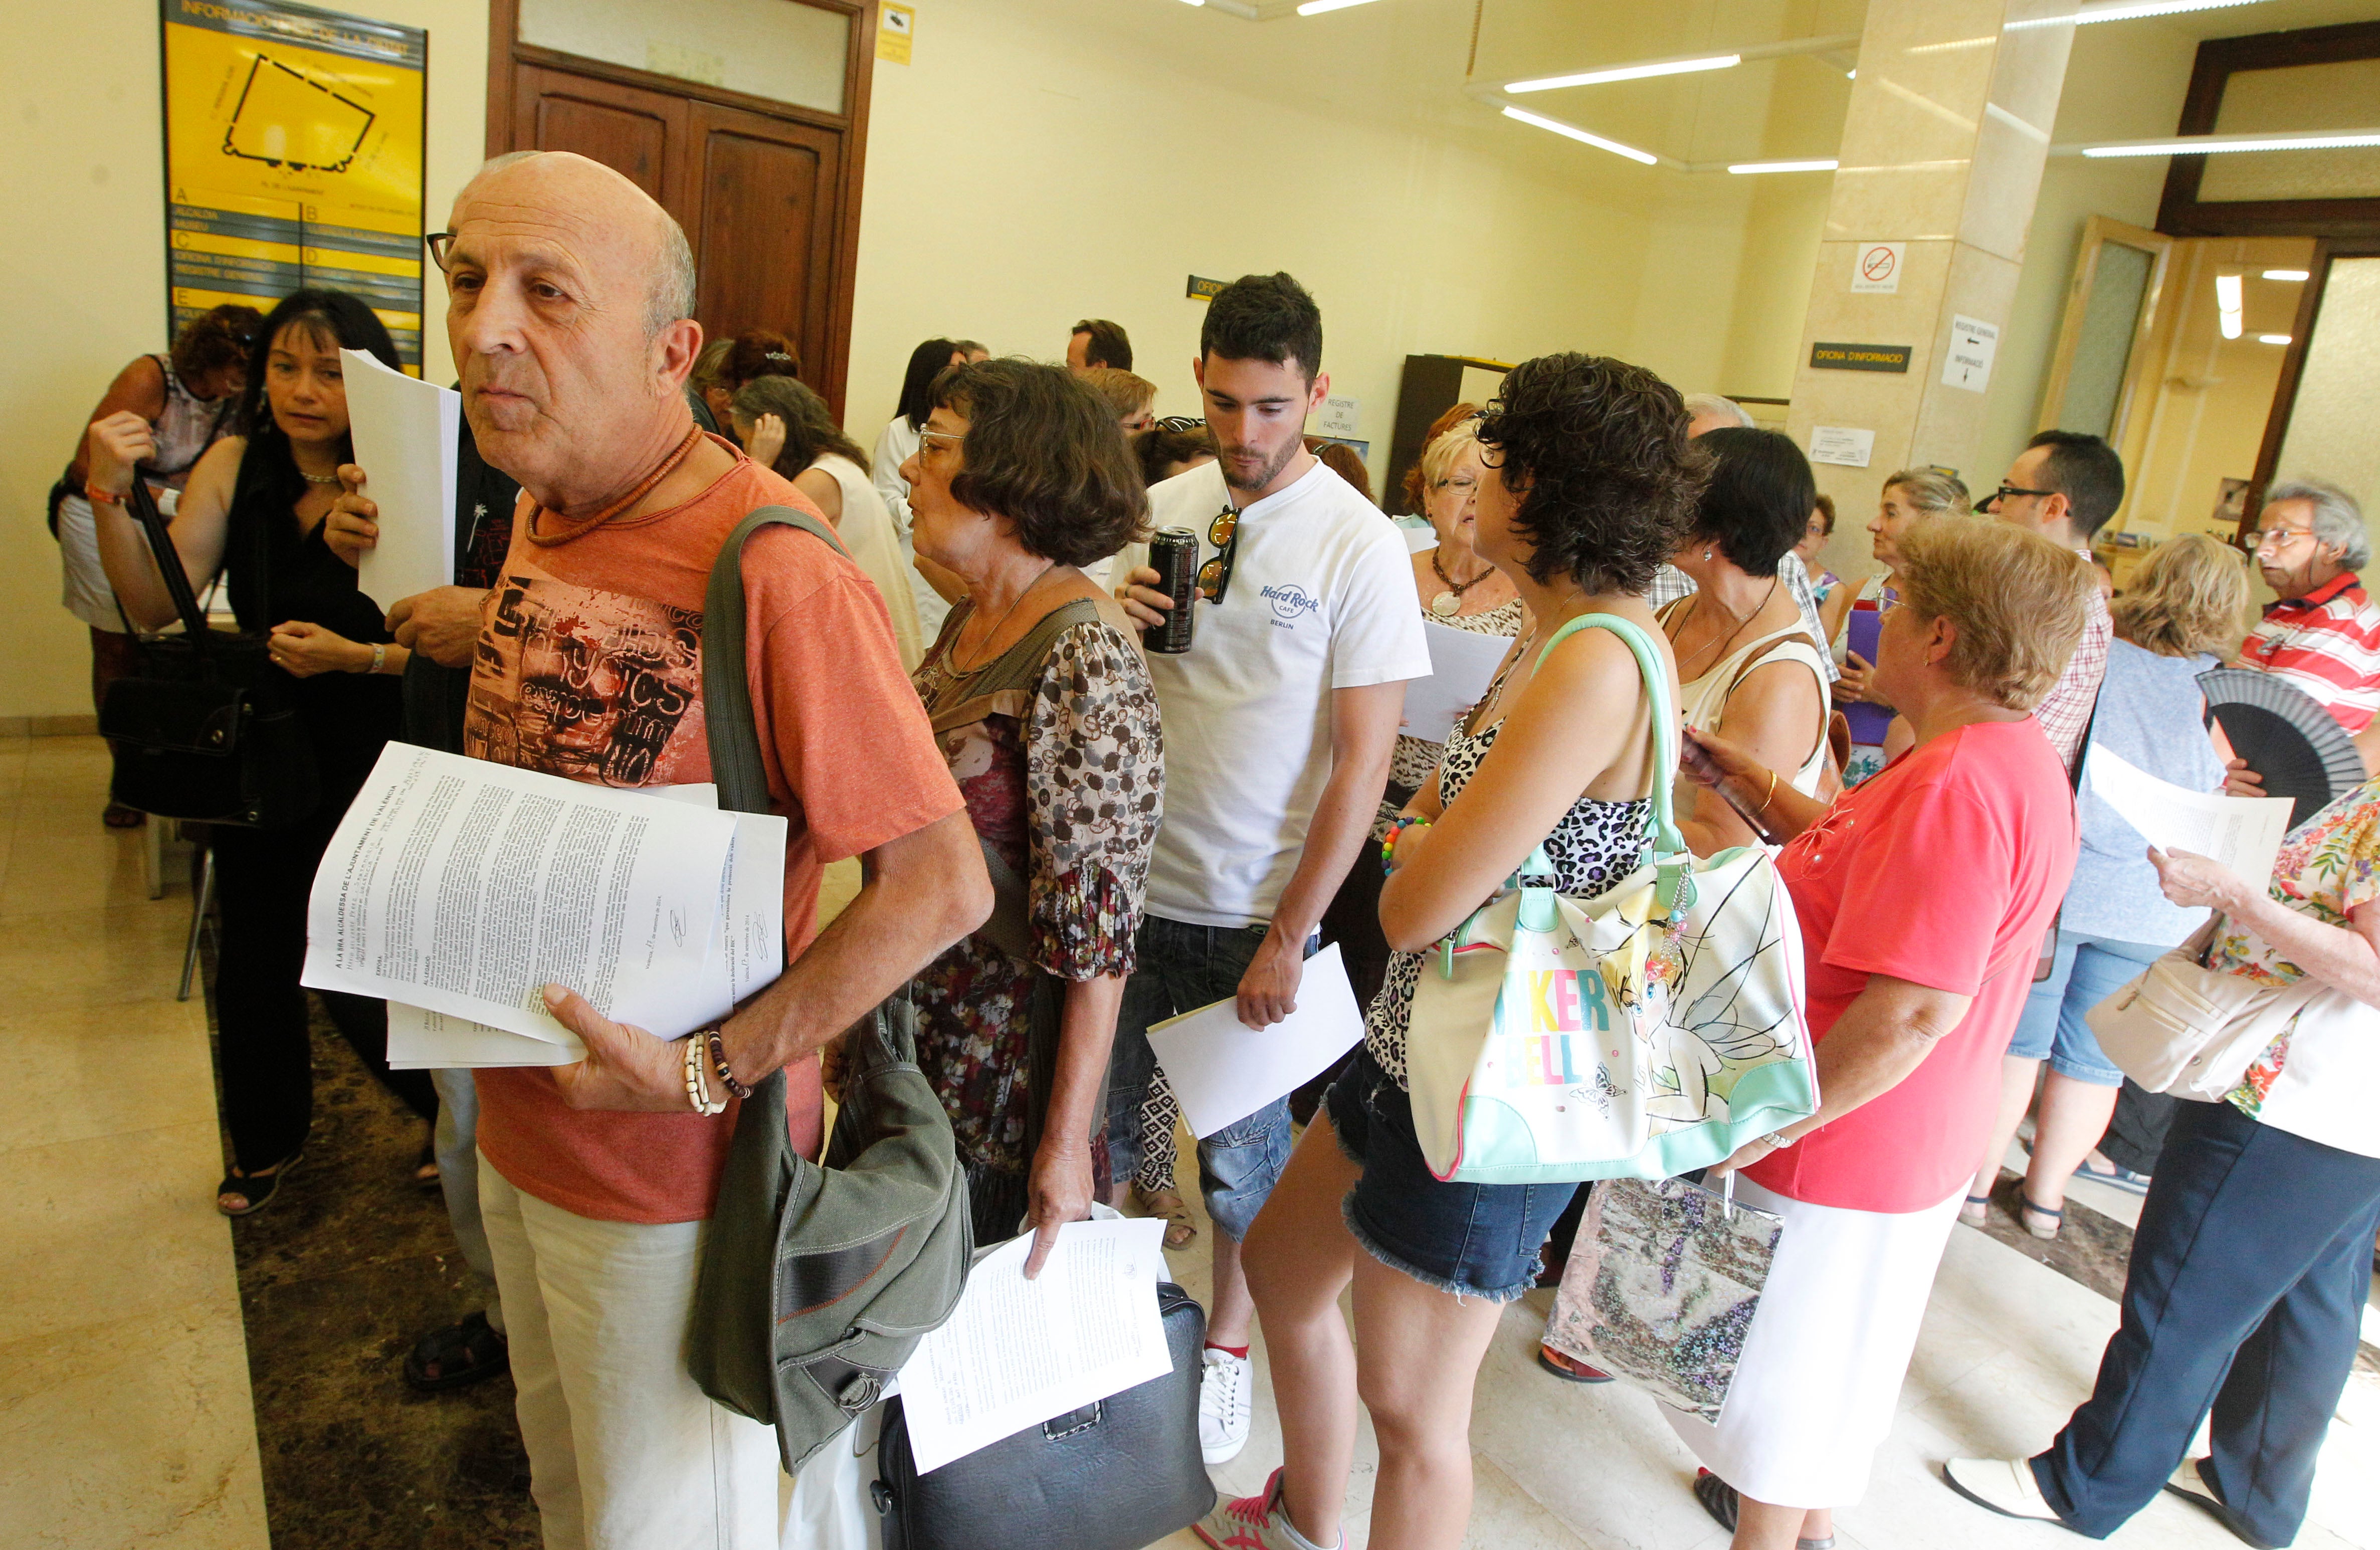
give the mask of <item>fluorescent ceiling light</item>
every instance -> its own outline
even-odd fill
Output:
[[[1857,72],[1855,68],[1846,72],[1846,79],[1856,79]]]
[[[2220,333],[2225,339],[2236,340],[2242,335],[2242,295],[2241,275],[2231,273],[2218,273],[2215,279]]]
[[[1647,165],[1658,165],[1658,158],[1652,153],[1598,136],[1571,124],[1510,106],[1502,108],[1503,115],[1555,133]]]
[[[2310,271],[2287,269],[2269,269],[2262,272],[2262,278],[2270,281],[2299,283],[2306,281],[2310,278]]]
[[[1741,54],[1727,54],[1654,62],[1557,77],[1511,82],[1502,89],[1508,92],[1521,93],[1732,67],[1742,62]],[[1354,3],[1354,0],[1330,0],[1335,4]]]
[[[2189,138],[2082,147],[2081,154],[2087,158],[2105,158],[2331,149],[2380,145],[2380,128],[2322,134],[2275,135]]]
[[[2262,0],[2100,0],[2080,6],[2072,16],[2031,18],[2007,23],[2006,30],[2062,25],[2070,21],[2077,26],[2173,15],[2258,4]]]
[[[1296,7],[1297,14],[1303,17],[1313,16],[1367,3],[1369,0],[1306,0]]]
[[[2291,342],[2291,336],[2287,334],[2265,333],[2256,336],[2259,343],[2270,345],[2289,345]]]
[[[1835,171],[1839,164],[1837,159],[1829,159],[1742,163],[1728,164],[1727,172],[1737,175],[1826,171]]]

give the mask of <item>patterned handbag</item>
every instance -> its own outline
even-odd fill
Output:
[[[1613,615],[1589,614],[1569,623],[1546,644],[1546,654],[1573,631],[1595,626],[1618,634],[1636,656],[1653,708],[1656,745],[1651,856],[1645,866],[1591,899],[1560,894],[1541,848],[1524,866],[1518,886],[1490,902],[1439,944],[1416,982],[1405,1056],[1415,1127],[1427,1162],[1439,1180],[1483,1183],[1552,1182],[1616,1178],[1660,1179],[1710,1166],[1748,1142],[1815,1114],[1819,1099],[1804,1007],[1803,954],[1796,916],[1771,854],[1760,846],[1737,847],[1703,860],[1688,853],[1672,817],[1681,735],[1664,672],[1645,631]]]
[[[1737,1369],[1783,1227],[1778,1217],[1734,1202],[1731,1173],[1721,1194],[1682,1179],[1613,1181],[1595,1187],[1543,1337],[1553,1349],[1628,1382],[1662,1402],[1716,1423]]]

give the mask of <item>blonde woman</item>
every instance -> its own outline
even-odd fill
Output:
[[[2204,924],[2206,912],[2168,903],[2146,854],[2147,842],[2085,784],[2078,797],[2082,848],[2059,920],[2052,976],[2033,986],[2004,1065],[2001,1112],[1961,1211],[1970,1225],[1983,1225],[2004,1155],[2034,1095],[2045,1059],[2051,1068],[2040,1093],[2032,1156],[2019,1199],[2022,1224],[2037,1239],[2058,1236],[2069,1179],[2082,1177],[2139,1193],[2148,1181],[2096,1153],[2123,1081],[2083,1020],[2088,1011]],[[2245,627],[2249,591],[2241,555],[2211,537],[2192,533],[2156,548],[2112,609],[2114,630],[2091,744],[2178,787],[2212,793],[2222,789],[2229,749],[2205,722],[2205,701],[2194,680],[2236,648]]]
[[[1899,470],[1887,480],[1880,494],[1877,515],[1868,523],[1874,558],[1886,568],[1870,575],[1855,592],[1838,587],[1824,618],[1841,674],[1832,692],[1837,705],[1868,704],[1885,714],[1864,721],[1854,716],[1852,750],[1843,770],[1843,784],[1855,786],[1883,767],[1883,729],[1894,708],[1876,689],[1872,663],[1850,649],[1849,618],[1859,612],[1888,612],[1899,599],[1900,541],[1918,524],[1940,515],[1966,515],[1973,510],[1969,490],[1956,476],[1938,469],[1917,467]]]

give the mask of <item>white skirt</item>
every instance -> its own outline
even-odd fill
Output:
[[[1755,1502],[1807,1508],[1851,1507],[1865,1494],[1875,1450],[1891,1430],[1900,1389],[1963,1188],[1933,1208],[1907,1214],[1883,1214],[1796,1202],[1739,1178],[1736,1199],[1777,1214],[1784,1222],[1775,1257],[1720,1418],[1715,1425],[1664,1406],[1664,1415],[1704,1466]]]
[[[101,559],[92,510],[86,496],[79,492],[65,496],[59,505],[57,536],[63,568],[62,603],[67,611],[88,625],[110,632],[126,632],[127,621],[118,608]],[[162,515],[170,520],[177,509],[179,492],[168,487],[151,486]]]

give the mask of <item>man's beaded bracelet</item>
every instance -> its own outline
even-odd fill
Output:
[[[710,1096],[702,1065],[702,1046],[699,1036],[690,1036],[686,1041],[686,1050],[683,1071],[683,1080],[689,1105],[698,1115],[714,1116],[723,1111],[726,1106],[723,1100],[713,1101]]]
[[[735,1076],[727,1061],[721,1029],[714,1027],[697,1035],[697,1038],[706,1038],[712,1064],[725,1089],[737,1099],[749,1099],[752,1090]]]

